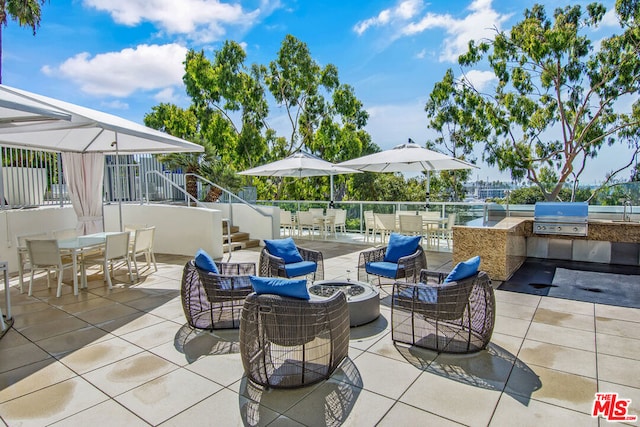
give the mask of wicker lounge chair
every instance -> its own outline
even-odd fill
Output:
[[[467,353],[479,351],[489,343],[493,330],[495,319],[495,297],[488,275],[481,271],[468,278],[456,282],[442,283],[446,274],[421,270],[419,284],[398,282],[394,284],[392,300],[392,340],[447,353]]]
[[[272,388],[293,388],[306,386],[329,378],[342,361],[348,355],[349,337],[349,311],[344,293],[338,292],[326,300],[306,300],[269,294],[251,294],[245,299],[240,328],[240,353],[246,375],[253,383]]]
[[[358,271],[358,280],[361,281],[369,282],[369,274],[378,277],[378,283],[380,283],[380,277],[386,277],[392,279],[399,279],[404,278],[408,281],[413,282],[417,282],[420,274],[420,270],[427,267],[427,262],[425,253],[421,246],[420,246],[410,255],[399,258],[396,263],[391,263],[385,262],[385,258],[387,251],[387,247],[376,248],[361,252],[359,256]],[[375,269],[379,265],[392,268]],[[395,268],[393,268],[391,264],[395,264]]]
[[[238,328],[243,303],[246,296],[253,291],[248,275],[255,275],[256,271],[255,263],[216,263],[220,275],[198,268],[193,259],[185,265],[182,278],[181,291],[182,302],[185,315],[189,324],[195,328],[208,330]]]
[[[306,268],[303,264],[301,270],[291,263],[287,264],[283,258],[271,254],[265,246],[262,250],[259,261],[259,275],[265,277],[282,277],[286,278],[299,277],[308,274],[312,276],[312,280],[324,280],[324,274],[323,257],[322,252],[303,248],[296,246],[296,247],[305,264],[310,262],[315,264],[315,271],[308,273]],[[303,271],[302,275],[297,273]]]

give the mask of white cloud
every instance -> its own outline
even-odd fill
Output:
[[[377,16],[358,22],[354,27],[354,31],[359,35],[361,35],[371,27],[384,26],[394,23],[399,23],[400,25],[416,16],[422,8],[423,4],[422,0],[406,0],[397,4],[394,8],[384,9]]]
[[[180,98],[175,92],[174,87],[167,87],[158,92],[153,98],[158,102],[163,103],[168,103],[179,104]]]
[[[600,26],[605,27],[609,27],[620,28],[620,24],[618,16],[615,11],[615,10],[614,6],[608,10],[607,11],[603,17],[602,21],[600,22]]]
[[[426,49],[422,49],[422,50],[417,53],[416,53],[415,57],[418,59],[424,59],[426,57],[427,51]]]
[[[492,0],[475,0],[467,8],[468,14],[460,19],[448,14],[438,14],[429,12],[417,19],[413,20],[422,8],[422,2],[414,2],[413,13],[402,14],[398,12],[399,7],[384,10],[377,16],[358,23],[353,29],[359,34],[374,26],[383,27],[390,27],[396,31],[394,38],[412,36],[433,29],[441,29],[445,31],[446,35],[443,42],[443,49],[439,56],[440,61],[455,62],[460,54],[466,52],[469,41],[493,38],[496,29],[500,30],[502,25],[512,16],[498,13],[492,6]]]
[[[469,82],[473,87],[479,91],[483,91],[492,81],[498,81],[495,73],[489,71],[471,70],[462,76],[463,78]]]
[[[279,7],[280,2],[261,1],[261,8],[250,11],[244,11],[240,3],[226,3],[218,0],[82,0],[85,5],[110,14],[116,23],[128,26],[135,26],[148,21],[170,35],[183,34],[191,38],[205,43],[222,39],[226,32],[225,26],[234,25],[245,27],[249,27],[255,24],[259,15],[269,13],[275,8]]]
[[[78,83],[84,92],[96,95],[108,95],[118,97],[126,97],[138,90],[153,90],[162,89],[173,86],[182,85],[182,78],[184,74],[184,60],[188,49],[177,44],[168,44],[164,45],[140,45],[133,49],[128,48],[118,52],[112,52],[100,54],[91,57],[89,53],[81,53],[65,61],[57,67],[45,66],[41,69],[47,75],[63,77]]]
[[[106,102],[104,102],[101,104],[109,109],[120,110],[128,110],[129,108],[129,104],[120,100],[112,100],[114,101]]]

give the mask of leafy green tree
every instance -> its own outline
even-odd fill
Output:
[[[186,174],[203,174],[203,166],[210,162],[214,162],[217,154],[212,143],[204,138],[199,132],[198,119],[194,108],[183,109],[172,104],[163,103],[152,108],[152,112],[145,115],[143,123],[147,126],[190,141],[198,143],[204,147],[204,154],[196,153],[174,153],[160,156],[160,160],[171,169],[180,169]],[[196,177],[188,176],[186,182],[186,190],[193,197],[198,199]]]
[[[548,19],[543,6],[537,5],[525,11],[524,18],[508,32],[498,32],[492,41],[469,44],[469,51],[458,59],[462,67],[475,67],[485,59],[498,80],[493,93],[481,93],[464,77],[454,88],[463,101],[456,101],[461,108],[471,113],[477,123],[478,130],[466,134],[475,142],[486,142],[484,155],[489,164],[496,165],[501,171],[510,170],[513,180],[525,178],[540,188],[546,200],[556,200],[567,181],[577,182],[589,160],[596,157],[602,148],[625,142],[635,151],[627,166],[611,173],[610,178],[632,164],[638,152],[637,139],[640,129],[640,103],[637,96],[640,90],[640,59],[637,48],[637,22],[628,16],[637,17],[637,9],[629,8],[625,33],[604,39],[598,51],[584,33],[597,26],[606,10],[601,4],[593,3],[584,10],[578,5],[555,9],[553,19]],[[617,100],[627,96],[635,97],[631,113],[618,110]],[[620,3],[637,5],[637,1]]]
[[[39,27],[41,20],[41,5],[45,4],[46,0],[2,0],[0,3],[0,83],[2,83],[2,28],[7,26],[9,16],[22,27],[27,26],[31,27],[34,36]]]
[[[473,153],[473,141],[484,135],[484,139],[488,137],[487,129],[479,125],[473,114],[475,107],[475,97],[469,95],[470,88],[466,86],[457,84],[454,78],[453,71],[449,68],[441,82],[436,83],[425,106],[425,110],[429,118],[429,127],[439,133],[435,141],[428,141],[425,147],[434,150],[441,146],[446,153],[454,157],[474,162]],[[449,196],[433,190],[439,188],[449,193],[453,193],[453,199],[456,201],[461,199],[465,192],[462,184],[468,180],[471,175],[472,170],[458,170],[454,171],[442,171],[438,174],[432,174],[432,184],[429,191],[434,197],[447,200]]]
[[[256,66],[266,86],[278,105],[284,110],[289,124],[289,132],[285,138],[279,138],[273,141],[268,154],[263,160],[266,162],[280,159],[300,150],[305,150],[330,162],[338,162],[359,156],[372,149],[370,136],[364,129],[368,119],[368,114],[356,96],[352,86],[340,83],[337,68],[332,63],[322,67],[313,59],[307,45],[290,34],[283,41],[275,59],[266,66]],[[270,192],[260,194],[267,198],[302,198],[327,199],[330,193],[328,177],[299,180],[288,178],[269,178]],[[334,184],[338,189],[335,194],[343,194],[349,177],[341,175],[334,177]],[[258,178],[254,182],[266,179]]]
[[[186,56],[184,81],[188,95],[192,98],[193,105],[198,121],[199,130],[205,139],[210,140],[225,162],[233,163],[239,169],[254,166],[267,151],[267,146],[261,132],[267,127],[266,120],[269,111],[264,89],[260,83],[257,67],[249,67],[245,66],[246,53],[240,45],[233,41],[226,41],[220,50],[216,51],[212,62],[205,57],[204,52],[189,51]],[[240,117],[234,121],[235,116]]]

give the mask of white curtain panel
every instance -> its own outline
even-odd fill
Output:
[[[102,205],[103,201],[102,193],[104,169],[104,154],[96,152],[86,153],[79,153],[63,152],[62,156],[64,177],[67,184],[71,201],[78,218],[77,230],[81,235],[94,233],[103,231]]]

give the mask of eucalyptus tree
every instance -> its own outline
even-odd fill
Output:
[[[429,118],[428,126],[437,132],[436,141],[428,141],[425,148],[434,149],[440,148],[448,155],[469,161],[474,161],[473,150],[473,141],[482,136],[486,138],[486,129],[476,121],[473,113],[475,105],[469,103],[474,101],[474,97],[468,96],[470,89],[465,86],[456,84],[453,72],[450,68],[446,73],[442,81],[436,83],[425,106],[425,110]],[[438,174],[431,174],[431,193],[441,200],[448,200],[449,196],[443,192],[453,191],[453,200],[460,200],[464,190],[462,184],[467,181],[472,172],[471,170],[456,170],[454,171],[442,171]],[[441,189],[441,193],[437,194],[434,189]]]
[[[171,169],[180,169],[186,174],[203,174],[203,168],[209,163],[215,161],[217,154],[213,144],[199,132],[199,121],[194,108],[184,109],[172,104],[162,103],[153,107],[151,112],[144,116],[144,125],[204,146],[204,154],[196,153],[173,153],[160,156],[160,160]],[[186,182],[186,191],[193,197],[197,199],[197,180],[192,176],[188,176]]]
[[[566,182],[573,181],[575,189],[588,161],[596,157],[603,148],[626,144],[633,150],[626,166],[610,173],[609,178],[631,165],[637,155],[640,118],[640,59],[638,52],[637,9],[621,7],[617,10],[627,10],[623,34],[611,36],[601,41],[599,49],[595,49],[588,35],[598,26],[607,10],[601,4],[591,3],[584,10],[578,5],[555,9],[552,19],[547,16],[543,6],[537,5],[524,13],[524,19],[507,32],[499,31],[492,41],[470,42],[468,51],[458,59],[463,70],[486,64],[495,75],[497,82],[490,93],[482,93],[465,76],[450,84],[460,97],[459,108],[472,114],[477,128],[464,135],[475,143],[485,143],[484,158],[503,171],[509,170],[513,179],[526,178],[540,189],[547,200],[556,200]],[[618,1],[621,6],[638,5],[637,1]],[[623,102],[632,103],[630,111],[624,111]]]
[[[278,139],[276,145],[272,147],[272,153],[282,157],[303,149],[331,162],[337,162],[360,156],[372,147],[370,136],[364,129],[368,119],[368,114],[356,96],[352,86],[340,82],[337,67],[332,64],[322,66],[313,58],[307,44],[288,34],[282,42],[276,58],[267,65],[259,67],[260,73],[265,84],[277,104],[284,112],[288,124],[284,138]],[[303,182],[290,182],[285,185],[279,184],[276,194],[283,197],[306,198],[328,197],[327,178],[314,178],[305,181],[312,182],[311,186]],[[344,190],[347,176],[335,177],[336,183]],[[272,157],[267,160],[276,160]]]
[[[2,28],[7,26],[9,16],[21,26],[27,26],[31,27],[34,36],[39,27],[41,20],[41,5],[45,4],[47,0],[2,0],[0,3],[0,85],[2,82]]]
[[[236,41],[226,41],[220,49],[215,51],[213,61],[209,61],[205,56],[203,51],[197,52],[190,50],[186,55],[184,81],[187,93],[192,99],[192,105],[199,120],[200,131],[206,139],[210,139],[215,147],[222,156],[222,160],[239,168],[251,167],[265,155],[268,146],[262,132],[268,127],[266,121],[269,110],[264,89],[261,84],[257,66],[248,67],[245,63],[246,54],[243,48]],[[226,122],[227,130],[233,131],[220,134],[221,121]]]

